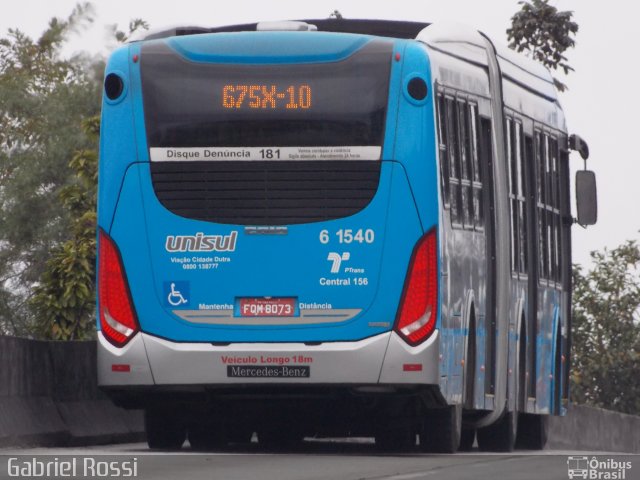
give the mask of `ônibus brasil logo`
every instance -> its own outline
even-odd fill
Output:
[[[568,476],[570,480],[577,478],[588,480],[627,480],[626,472],[632,468],[632,461],[620,460],[612,458],[601,459],[593,456],[590,460],[588,456],[570,456],[567,458]]]
[[[191,235],[173,235],[167,236],[165,247],[168,252],[231,252],[235,251],[238,232],[233,230],[229,235],[205,235],[201,232]]]

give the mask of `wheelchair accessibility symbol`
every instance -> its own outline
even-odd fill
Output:
[[[179,281],[173,281],[169,282],[164,282],[164,294],[165,304],[172,307],[188,306],[190,295],[190,287],[189,282]]]

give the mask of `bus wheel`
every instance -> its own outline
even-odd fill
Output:
[[[382,429],[376,432],[375,439],[376,448],[380,451],[389,452],[409,452],[415,450],[416,446],[416,434],[413,428],[405,426],[398,426],[400,427]]]
[[[227,438],[230,443],[240,444],[247,443],[251,443],[253,435],[253,430],[249,427],[244,428],[240,427],[230,427],[227,431]]]
[[[265,448],[271,450],[290,450],[299,448],[301,446],[304,439],[304,434],[297,429],[289,427],[289,428],[271,426],[267,427],[263,427],[257,432],[259,444]]]
[[[420,450],[426,452],[449,453],[454,453],[459,449],[462,430],[462,405],[453,405],[441,409],[433,410],[427,415],[420,432]]]
[[[504,452],[509,452],[513,451],[515,445],[517,429],[517,412],[505,411],[501,418],[493,424],[477,430],[478,448],[483,451]]]
[[[460,444],[459,451],[467,452],[472,450],[475,441],[476,435],[476,428],[469,428],[463,427],[461,434]]]
[[[209,423],[195,425],[190,427],[188,433],[189,442],[193,450],[205,451],[222,448],[222,447],[226,446],[226,436],[224,431],[219,428],[221,427]]]
[[[474,310],[472,308],[469,326],[469,331],[467,343],[467,348],[466,361],[464,373],[464,409],[472,410],[474,407],[476,360],[476,339],[475,316]]]
[[[177,450],[181,448],[186,438],[186,427],[182,419],[178,418],[168,409],[146,408],[144,416],[146,433],[148,446],[152,449],[171,450]]]
[[[517,447],[525,449],[540,450],[544,448],[547,442],[548,434],[548,415],[524,414],[520,414],[518,422],[517,443]]]

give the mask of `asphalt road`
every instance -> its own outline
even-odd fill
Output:
[[[187,446],[180,451],[171,453],[150,452],[143,443],[77,448],[47,448],[0,450],[0,479],[15,478],[9,475],[8,459],[14,458],[12,466],[32,468],[33,459],[42,462],[76,461],[75,478],[96,478],[100,472],[111,474],[111,478],[123,478],[124,469],[117,474],[106,465],[110,462],[119,462],[115,467],[122,467],[121,462],[129,461],[128,468],[135,464],[137,477],[142,479],[175,480],[322,480],[327,479],[352,480],[384,480],[451,479],[461,480],[498,479],[568,479],[567,457],[586,456],[590,459],[596,454],[600,460],[613,459],[632,462],[632,469],[625,469],[624,476],[598,478],[620,478],[624,480],[640,479],[640,456],[623,456],[598,452],[521,451],[508,455],[473,452],[453,455],[403,454],[382,454],[376,451],[374,445],[365,441],[355,442],[319,442],[307,441],[296,452],[270,452],[262,450],[257,443],[214,452],[194,452]],[[90,458],[88,465],[95,468],[86,470],[85,458]],[[63,478],[53,474],[44,478]],[[35,478],[35,474],[30,476],[20,475],[24,478]]]

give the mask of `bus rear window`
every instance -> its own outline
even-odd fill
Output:
[[[212,160],[221,149],[264,148],[293,147],[304,153],[306,147],[326,147],[339,152],[341,147],[355,147],[370,160],[379,159],[383,140],[393,42],[374,39],[345,60],[330,63],[261,65],[200,63],[186,61],[162,42],[153,42],[143,46],[141,60],[143,96],[148,143],[154,160],[189,159],[189,152],[201,152],[208,147],[213,149]],[[161,158],[154,158],[154,150],[162,152]]]

